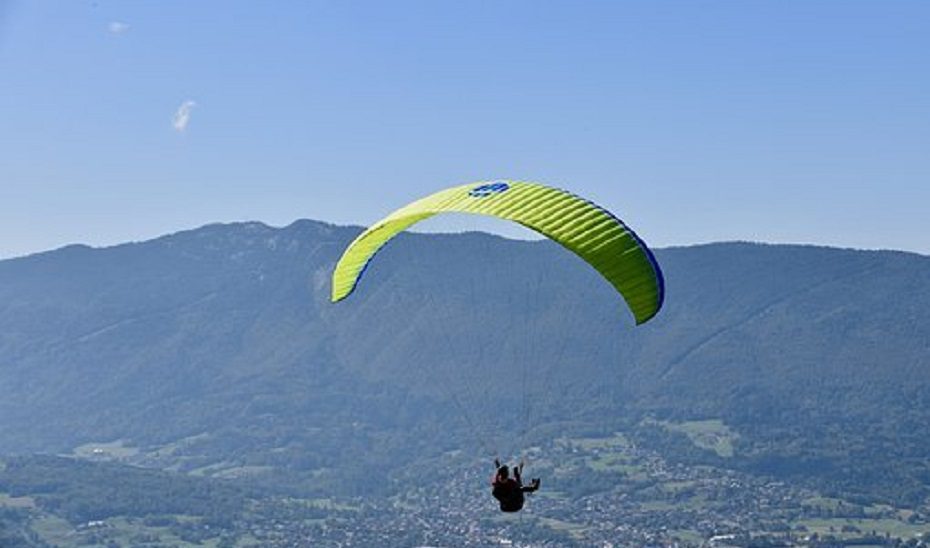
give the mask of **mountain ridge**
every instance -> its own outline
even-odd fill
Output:
[[[86,443],[122,440],[139,452],[132,462],[189,471],[210,467],[256,466],[323,492],[347,478],[387,474],[419,456],[476,445],[474,440],[512,427],[537,438],[555,424],[587,422],[609,430],[650,415],[672,420],[721,419],[742,435],[734,466],[752,467],[775,456],[794,466],[813,457],[837,460],[837,482],[851,474],[841,471],[898,443],[889,465],[873,464],[875,477],[899,474],[907,482],[923,468],[900,468],[927,448],[919,433],[907,434],[894,421],[914,426],[930,416],[923,393],[928,387],[930,257],[908,252],[851,250],[816,246],[732,242],[656,249],[669,288],[666,308],[652,321],[635,329],[621,300],[589,267],[551,242],[513,240],[477,232],[454,234],[404,234],[381,251],[355,293],[345,303],[329,304],[328,276],[341,250],[361,229],[301,219],[281,229],[254,222],[214,224],[145,241],[100,248],[70,247],[0,262],[0,452],[69,451]],[[860,428],[861,455],[836,455],[838,438],[823,433]]]

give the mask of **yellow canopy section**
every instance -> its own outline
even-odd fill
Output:
[[[352,292],[375,253],[393,237],[417,222],[441,213],[454,212],[486,215],[517,222],[557,242],[580,257],[598,271],[623,296],[639,325],[652,318],[661,307],[664,296],[664,284],[660,268],[651,252],[637,235],[607,210],[566,191],[530,182],[516,181],[494,181],[468,184],[445,189],[411,203],[395,211],[358,236],[347,248],[334,269],[332,281],[332,302],[340,301]]]

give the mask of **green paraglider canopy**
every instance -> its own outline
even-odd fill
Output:
[[[652,253],[641,239],[619,219],[604,208],[564,190],[529,182],[501,180],[468,184],[445,189],[411,203],[395,211],[362,233],[348,246],[335,267],[332,279],[332,302],[338,302],[352,293],[375,253],[392,238],[415,223],[441,213],[467,213],[491,216],[516,222],[557,242],[580,257],[598,271],[622,296],[639,324],[646,322],[660,310],[664,297],[664,284],[661,270]]]

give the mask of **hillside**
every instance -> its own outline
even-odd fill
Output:
[[[472,458],[495,451],[512,452],[568,432],[629,430],[675,460],[710,463],[916,505],[928,495],[930,400],[930,258],[906,253],[733,243],[658,250],[669,290],[665,308],[653,322],[636,328],[618,296],[586,265],[551,243],[511,241],[483,234],[437,235],[407,234],[379,254],[354,296],[336,306],[328,303],[328,275],[341,249],[359,230],[303,220],[280,230],[256,223],[209,226],[144,242],[99,249],[77,246],[0,262],[0,453],[16,454],[39,452],[72,453],[218,477],[245,477],[303,492],[352,494],[381,491],[408,466],[459,448]],[[708,449],[675,425],[710,419],[725,425],[732,454]]]

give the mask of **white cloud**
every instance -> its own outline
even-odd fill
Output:
[[[117,21],[109,22],[108,28],[109,32],[117,35],[122,34],[128,31],[130,27],[127,23]]]
[[[179,107],[175,113],[173,119],[173,126],[176,131],[180,132],[184,132],[188,125],[192,111],[196,104],[193,100],[185,100]]]

